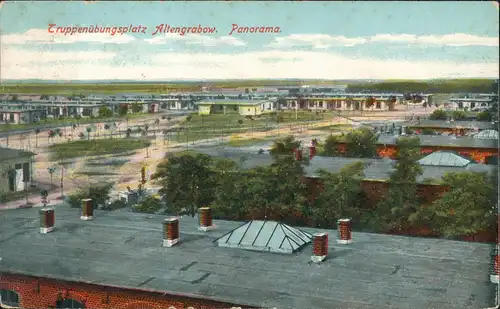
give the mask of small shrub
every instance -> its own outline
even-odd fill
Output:
[[[432,129],[428,128],[424,128],[421,130],[421,134],[424,135],[434,135],[434,131]]]
[[[458,120],[462,120],[467,118],[467,113],[463,111],[454,111],[452,115],[453,115],[453,119]]]
[[[120,200],[116,200],[108,204],[104,205],[103,210],[111,211],[124,208],[128,206],[124,201]]]
[[[486,111],[485,112],[481,112],[477,113],[476,118],[479,121],[489,121],[491,117],[490,118],[490,113]]]
[[[445,111],[441,109],[436,109],[438,110],[433,111],[431,115],[428,117],[432,120],[446,120],[447,118],[447,113]]]
[[[151,196],[149,196],[133,208],[135,212],[148,213],[154,214],[164,207],[164,203],[159,199],[155,197]]]

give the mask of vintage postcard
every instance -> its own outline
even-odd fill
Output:
[[[331,1],[0,1],[0,308],[182,309],[247,308],[310,309],[409,309],[498,308],[500,257],[498,249],[498,169],[499,7],[496,1]]]

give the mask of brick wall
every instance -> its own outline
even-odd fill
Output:
[[[162,309],[173,307],[176,309],[183,309],[191,307],[197,309],[209,309],[230,308],[237,305],[205,299],[172,295],[162,293],[111,287],[94,284],[81,283],[66,281],[48,279],[23,275],[6,273],[0,273],[0,289],[6,289],[15,291],[19,294],[20,307],[27,309],[54,308],[58,300],[67,298],[76,300],[85,304],[86,308],[99,309]]]

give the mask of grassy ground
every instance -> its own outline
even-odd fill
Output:
[[[345,131],[352,130],[352,126],[351,125],[341,124],[334,124],[336,125],[323,126],[319,127],[311,128],[311,130],[328,131]]]
[[[263,138],[243,139],[230,138],[226,145],[233,147],[242,147],[249,146],[267,141],[272,140],[271,138],[267,139]]]
[[[89,156],[113,154],[122,153],[144,148],[149,147],[151,143],[149,140],[125,138],[126,139],[108,139],[86,140],[73,141],[65,143],[52,145],[49,148],[53,160],[67,159],[72,158]]]
[[[28,124],[0,124],[0,132],[15,130],[20,130],[48,126],[52,125],[56,126],[61,125],[68,125],[75,124],[80,125],[105,122],[123,121],[128,118],[130,120],[150,116],[153,114],[139,113],[135,114],[130,114],[126,116],[106,117],[86,118],[76,119],[72,117],[69,117],[61,119],[49,119],[43,120],[38,123]]]
[[[128,83],[106,83],[84,84],[69,83],[45,84],[30,83],[20,84],[9,84],[0,85],[0,93],[26,93],[49,94],[74,95],[83,94],[87,95],[90,93],[112,93],[127,92],[150,93],[166,93],[169,91],[176,91],[180,90],[189,91],[199,91],[203,83],[152,83],[148,84]],[[271,81],[267,80],[225,80],[227,81],[214,82],[210,84],[215,88],[259,87],[273,85],[301,85],[305,83],[300,81],[275,80]],[[313,83],[318,84],[323,81],[307,81],[306,83]],[[327,81],[327,85],[337,82]]]
[[[253,127],[264,126],[269,125],[269,126],[277,124],[279,118],[280,124],[289,123],[295,123],[299,122],[323,120],[333,116],[333,113],[320,113],[305,111],[298,111],[296,114],[295,111],[280,111],[274,114],[265,114],[258,116],[252,116],[253,120],[247,118],[236,113],[225,114],[200,115],[192,113],[190,121],[186,121],[182,124],[194,129],[209,129],[224,126],[229,126],[239,128],[251,129]]]

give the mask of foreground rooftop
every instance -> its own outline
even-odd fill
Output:
[[[56,208],[56,230],[44,235],[39,233],[38,208],[0,211],[0,271],[105,285],[109,285],[212,297],[221,301],[259,307],[298,308],[353,308],[360,309],[481,308],[488,307],[494,299],[494,286],[489,281],[489,256],[493,246],[487,244],[360,233],[353,233],[353,244],[340,246],[335,243],[336,231],[329,231],[329,257],[321,264],[310,264],[312,245],[308,244],[300,251],[293,254],[283,254],[218,247],[213,241],[240,226],[243,222],[213,221],[218,228],[207,233],[197,232],[197,218],[180,218],[181,242],[170,249],[162,247],[162,221],[166,217],[125,212],[109,212],[97,211],[95,221],[80,221],[80,210],[60,206]],[[321,230],[303,228],[305,232],[314,233]]]

